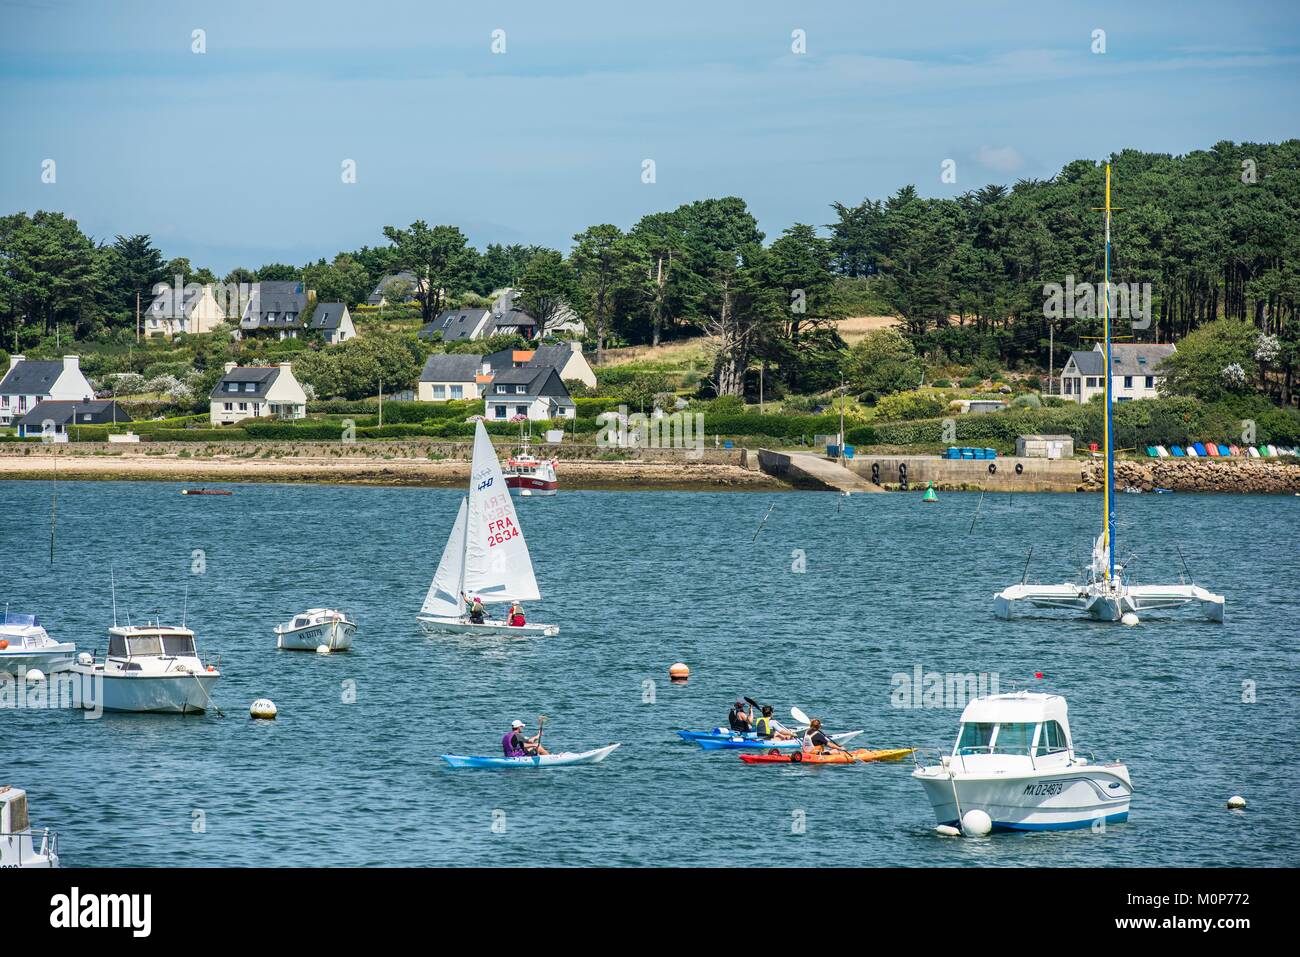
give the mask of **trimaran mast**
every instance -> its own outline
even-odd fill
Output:
[[[1105,433],[1106,476],[1105,480],[1103,514],[1103,548],[1107,557],[1106,580],[1114,579],[1114,446],[1112,404],[1112,366],[1110,321],[1111,317],[1110,272],[1111,188],[1111,166],[1107,164],[1105,170],[1105,229],[1103,331],[1105,347],[1104,359]]]

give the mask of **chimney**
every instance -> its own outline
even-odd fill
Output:
[[[238,367],[238,363],[233,361],[224,364],[224,373],[229,373],[233,370]]]
[[[9,367],[10,371],[21,362],[25,361],[25,356],[20,354],[12,354],[10,357],[10,365]]]
[[[74,371],[79,370],[79,356],[75,355],[65,355],[63,358],[63,367],[65,371]]]
[[[291,362],[279,362],[278,365],[279,369],[285,372],[291,372]]]
[[[579,354],[583,353],[583,344],[581,340],[570,340],[570,345],[572,353]]]

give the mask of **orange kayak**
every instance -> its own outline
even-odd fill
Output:
[[[742,754],[739,759],[750,764],[786,763],[831,764],[848,764],[901,759],[915,750],[911,748],[898,748],[881,750],[859,749],[846,752],[835,751],[819,752],[802,751],[788,752],[774,752],[759,754]]]

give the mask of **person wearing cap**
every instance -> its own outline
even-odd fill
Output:
[[[823,751],[828,750],[847,751],[847,749],[832,740],[822,729],[820,719],[812,718],[805,736],[803,743],[804,750]]]
[[[461,597],[466,603],[470,622],[476,624],[483,624],[485,619],[485,609],[482,601],[480,597],[476,596],[471,600],[462,593]]]
[[[771,705],[762,705],[761,714],[755,725],[757,736],[762,739],[791,739],[793,735],[773,720],[773,709]]]
[[[731,731],[739,733],[747,733],[752,730],[753,722],[752,712],[748,710],[743,699],[737,698],[728,714],[728,724]]]
[[[517,602],[512,602],[508,616],[508,625],[512,627],[523,627],[526,623],[522,606]]]
[[[512,722],[511,729],[502,739],[503,752],[505,757],[525,757],[550,754],[547,750],[541,746],[538,739],[540,735],[529,738],[525,736],[523,722],[517,719]]]

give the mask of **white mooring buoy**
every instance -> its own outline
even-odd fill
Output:
[[[33,668],[26,672],[25,678],[29,682],[41,682],[46,680],[46,675],[41,670]]]
[[[961,832],[958,828],[950,825],[937,825],[934,830],[939,834],[945,836],[960,836]]]
[[[329,646],[325,644],[320,644],[322,645],[317,646],[316,651],[317,654],[327,655],[331,653],[331,650]]]
[[[990,834],[992,827],[991,819],[987,813],[979,809],[973,809],[966,812],[961,819],[962,829],[967,836],[984,836]]]
[[[278,710],[273,701],[269,699],[262,698],[254,701],[249,709],[250,717],[254,719],[272,720],[276,718]]]
[[[1132,612],[1125,612],[1121,619],[1121,623],[1126,626],[1134,626],[1139,624],[1140,622],[1138,615]]]
[[[1247,802],[1245,798],[1238,795],[1234,795],[1227,800],[1227,807],[1231,809],[1241,809],[1247,807]]]

